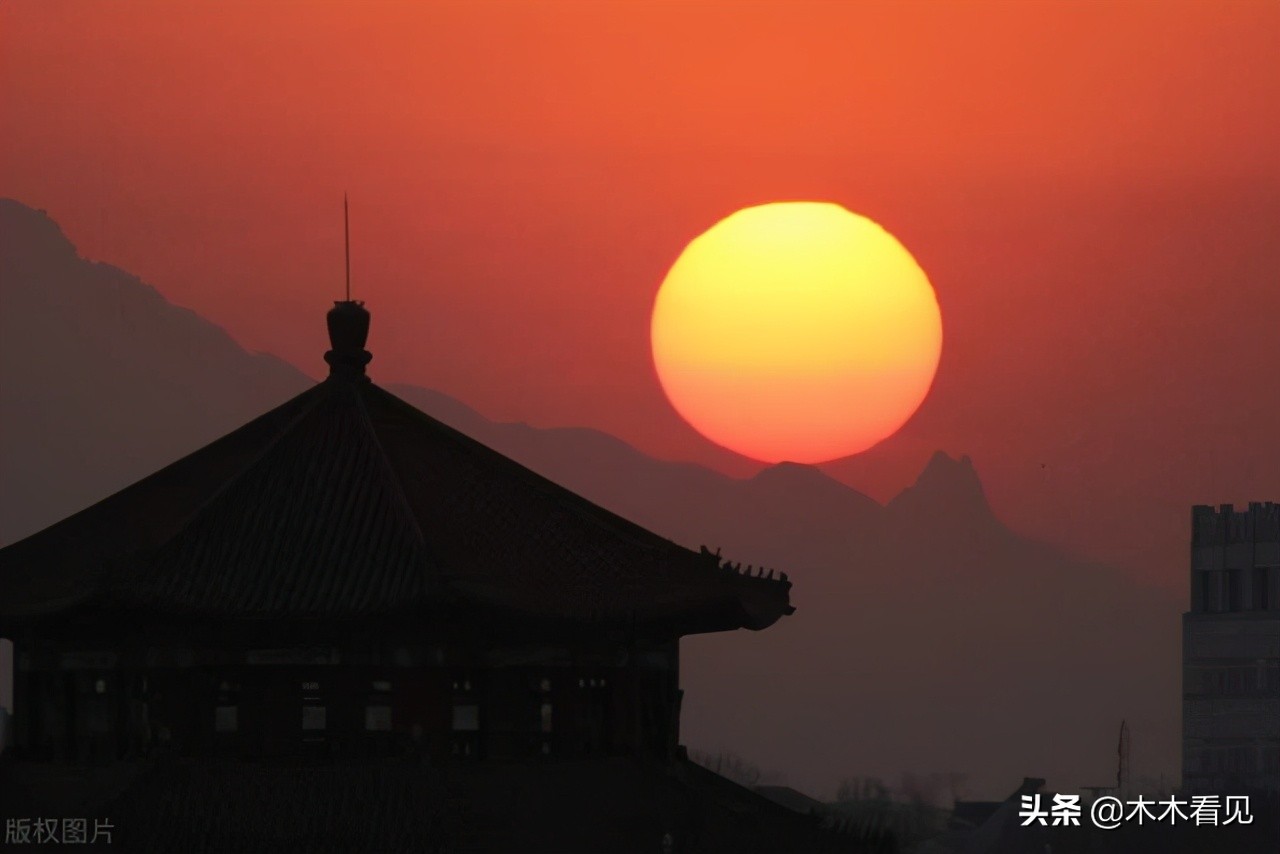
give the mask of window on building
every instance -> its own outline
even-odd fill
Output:
[[[478,758],[480,751],[480,708],[475,690],[478,686],[468,674],[456,673],[452,680],[453,693],[451,711],[451,751],[454,756],[460,758]]]
[[[478,705],[471,703],[458,703],[453,705],[452,716],[452,729],[457,732],[475,732],[479,730],[479,712]]]
[[[1226,573],[1227,579],[1226,591],[1227,599],[1225,610],[1232,612],[1242,610],[1243,605],[1241,585],[1242,581],[1242,573],[1238,570],[1230,570]]]
[[[369,732],[390,732],[392,728],[392,705],[390,695],[392,688],[391,682],[386,680],[376,680],[371,682],[371,694],[368,699],[365,709],[365,730]]]
[[[316,732],[325,731],[327,724],[327,711],[320,694],[321,687],[319,682],[309,681],[301,683],[303,705],[302,710],[302,730],[310,732]]]
[[[215,707],[214,722],[214,726],[215,732],[222,733],[230,733],[238,731],[238,707],[233,705],[219,705]]]
[[[392,710],[390,705],[368,705],[365,710],[365,730],[372,732],[387,732],[392,730]]]
[[[1252,587],[1252,606],[1254,610],[1267,610],[1269,605],[1269,571],[1267,567],[1258,567],[1253,570]]]
[[[225,680],[219,684],[214,716],[214,732],[227,733],[238,731],[239,685]]]
[[[1214,581],[1215,573],[1206,571],[1200,573],[1201,591],[1201,608],[1202,612],[1211,612],[1216,610],[1216,603],[1214,595]]]
[[[111,731],[113,727],[112,701],[107,695],[109,684],[104,678],[97,678],[93,683],[92,689],[94,696],[87,702],[89,731],[93,733],[106,733]]]
[[[326,723],[327,711],[325,706],[319,705],[304,705],[302,709],[302,729],[305,731],[322,731],[326,729]]]
[[[543,702],[540,707],[540,730],[543,734],[552,732],[553,709],[551,702]]]

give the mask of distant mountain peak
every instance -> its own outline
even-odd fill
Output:
[[[991,512],[981,480],[971,459],[966,453],[957,459],[939,449],[932,456],[913,485],[906,488],[889,502],[889,507],[899,509],[908,508],[915,512],[934,512],[944,509],[990,516]]]
[[[752,482],[764,486],[776,488],[814,488],[829,489],[834,486],[844,490],[854,491],[813,465],[784,461],[766,467],[751,478]]]
[[[964,453],[958,459],[953,457],[943,450],[936,450],[920,474],[918,481],[926,478],[944,476],[950,476],[959,472],[960,476],[977,478],[976,471],[969,455]]]
[[[750,479],[749,483],[756,495],[768,495],[799,503],[791,506],[810,506],[813,501],[832,510],[839,508],[844,511],[861,515],[882,513],[883,508],[878,502],[853,488],[837,480],[813,465],[784,461],[765,468]]]
[[[766,467],[756,474],[754,479],[772,479],[785,477],[790,478],[823,478],[828,477],[818,469],[811,465],[788,461],[782,461]]]

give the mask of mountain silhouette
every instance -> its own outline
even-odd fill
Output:
[[[7,543],[30,534],[194,450],[307,387],[310,381],[300,372],[273,356],[246,353],[220,328],[188,310],[174,306],[150,286],[114,266],[82,259],[48,215],[11,200],[0,199],[0,398],[4,428],[0,451],[0,542]]]
[[[1061,791],[1114,778],[1114,734],[1122,717],[1131,723],[1134,775],[1176,774],[1179,715],[1179,602],[1167,592],[1142,586],[1120,571],[1017,535],[994,515],[970,458],[937,452],[910,486],[883,505],[811,466],[780,462],[747,479],[732,478],[694,464],[657,460],[598,430],[494,422],[445,394],[412,386],[387,386],[406,401],[614,512],[687,546],[717,548],[734,560],[789,572],[797,612],[766,631],[688,637],[682,645],[683,741],[698,750],[735,752],[818,796],[830,795],[844,776],[878,776],[893,784],[901,772],[959,771],[971,775],[967,796],[998,796],[1026,775],[1042,776]],[[0,515],[0,543],[24,537],[205,444],[307,387],[311,379],[274,357],[246,352],[223,331],[116,267],[82,259],[46,214],[0,199],[0,477],[5,485]],[[373,372],[376,381],[378,308],[374,305]]]
[[[889,507],[901,513],[912,514],[935,512],[942,510],[944,506],[953,510],[958,507],[973,511],[989,519],[993,518],[981,481],[968,454],[956,460],[941,450],[933,455],[915,483],[905,489],[890,501]]]

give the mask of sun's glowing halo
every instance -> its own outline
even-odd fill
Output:
[[[924,401],[938,366],[942,339],[941,317],[934,291],[923,271],[901,243],[872,220],[826,202],[778,202],[739,210],[693,240],[675,262],[657,294],[651,324],[652,355],[663,388],[678,413],[709,440],[761,461],[820,462],[863,451],[897,431]]]

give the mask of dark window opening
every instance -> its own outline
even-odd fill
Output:
[[[1265,567],[1254,568],[1252,583],[1252,606],[1254,610],[1267,610],[1269,606],[1269,570]]]
[[[365,730],[372,732],[388,732],[392,730],[392,710],[390,705],[368,705],[365,710]]]
[[[1212,605],[1212,573],[1208,572],[1200,572],[1200,608],[1201,612],[1209,612],[1213,610]]]
[[[453,756],[461,759],[478,758],[480,751],[481,709],[477,692],[478,686],[468,674],[459,673],[454,675],[452,682],[453,693],[451,711],[451,752]]]
[[[302,709],[302,721],[301,725],[303,730],[312,732],[323,731],[326,729],[327,717],[327,710],[325,706],[315,705],[304,705]]]
[[[365,730],[369,732],[390,732],[393,728],[392,723],[391,682],[379,680],[372,682],[370,695],[365,708]]]
[[[302,700],[301,730],[319,737],[327,729],[327,709],[320,694],[321,688],[320,683],[316,682],[301,682]]]
[[[1242,610],[1241,581],[1241,577],[1242,573],[1238,570],[1231,570],[1227,572],[1227,601],[1225,610],[1233,612]]]
[[[239,730],[239,685],[224,680],[219,686],[217,701],[214,712],[214,730],[218,733],[233,733]]]
[[[543,702],[540,707],[540,731],[545,734],[552,733],[553,713],[553,705],[549,702]]]
[[[452,721],[452,729],[456,732],[475,732],[479,730],[479,706],[473,703],[458,703],[453,706]]]

